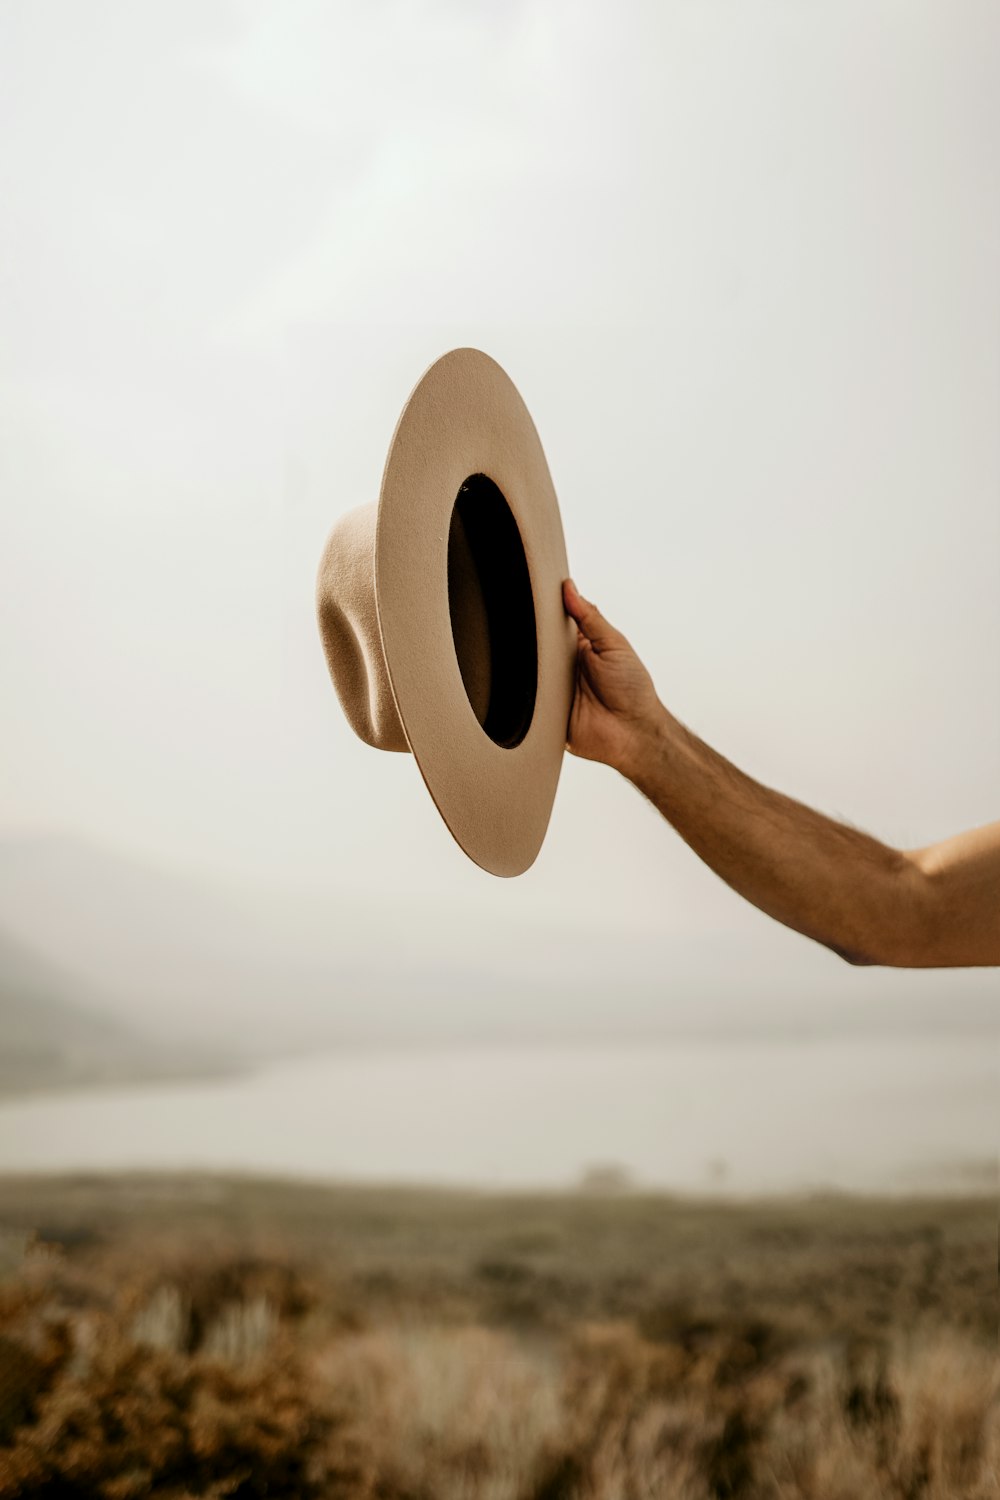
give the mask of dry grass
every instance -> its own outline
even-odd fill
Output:
[[[1000,1386],[997,1367],[996,1210],[990,1202],[873,1202],[839,1199],[723,1207],[657,1198],[529,1197],[510,1199],[200,1179],[138,1178],[0,1181],[0,1497],[130,1500],[134,1497],[356,1497],[360,1500],[841,1500],[992,1500],[1000,1488]]]
[[[477,1327],[382,1330],[341,1338],[319,1362],[319,1370],[332,1395],[358,1414],[360,1427],[366,1434],[371,1466],[378,1477],[378,1493],[395,1496],[434,1495],[440,1500],[515,1500],[534,1491],[541,1459],[559,1435],[561,1415],[558,1364],[549,1353],[524,1347],[508,1332]]]

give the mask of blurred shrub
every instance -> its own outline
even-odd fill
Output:
[[[491,1203],[345,1197],[310,1189],[299,1240],[265,1252],[234,1213],[225,1227],[205,1217],[202,1236],[158,1224],[19,1247],[0,1279],[0,1500],[222,1500],[684,1500],[995,1500],[1000,1462],[1000,1389],[995,1346],[981,1332],[995,1315],[995,1225],[939,1206],[940,1230],[921,1204],[902,1223],[895,1207],[836,1206],[834,1239],[827,1206],[721,1212],[621,1198],[515,1202],[493,1220]],[[345,1252],[351,1213],[362,1252]],[[437,1250],[435,1214],[453,1213]],[[722,1230],[742,1235],[736,1250],[723,1243]],[[107,1212],[94,1188],[93,1217]],[[267,1219],[279,1220],[268,1188]],[[596,1251],[579,1254],[586,1234]]]

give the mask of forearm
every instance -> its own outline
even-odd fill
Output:
[[[910,966],[922,963],[922,875],[908,856],[754,781],[697,738],[665,710],[635,739],[629,756],[619,769],[648,797],[695,852],[734,890],[773,918],[832,949],[850,962]]]
[[[627,776],[657,807],[689,845],[732,888],[771,917],[829,947],[850,962],[907,967],[1000,965],[1000,821],[917,851],[901,852],[756,783],[688,731],[663,708],[651,677],[625,637],[567,579],[563,591],[564,605],[578,628],[577,683],[567,731],[567,746],[575,754],[608,764]]]

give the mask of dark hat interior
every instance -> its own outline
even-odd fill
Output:
[[[461,485],[452,510],[448,548],[448,583],[450,619],[456,654],[468,700],[485,733],[498,745],[511,749],[523,740],[531,724],[537,692],[538,664],[535,609],[525,551],[517,523],[500,488],[484,474],[473,474]]]

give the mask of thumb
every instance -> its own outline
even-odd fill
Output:
[[[565,609],[597,653],[621,641],[620,633],[605,619],[596,606],[582,597],[571,579],[567,579],[563,586],[563,599]]]

